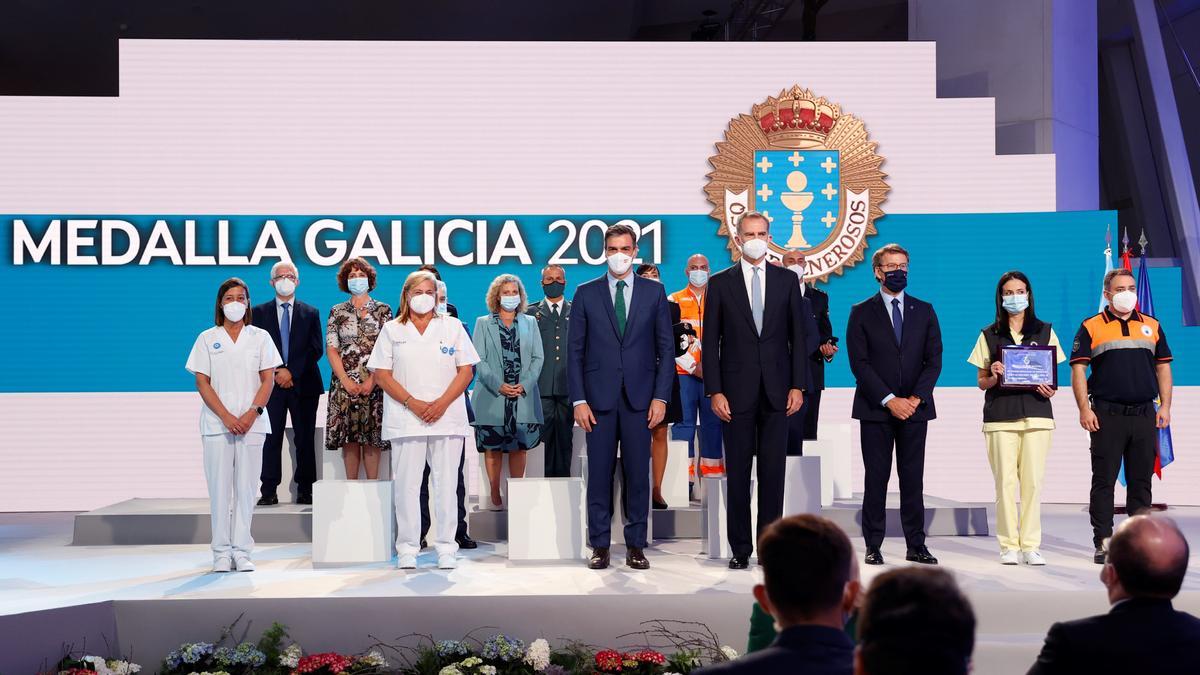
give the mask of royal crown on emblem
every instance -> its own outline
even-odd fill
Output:
[[[829,103],[826,99],[813,96],[809,90],[794,87],[790,90],[782,91],[778,97],[770,97],[763,103],[752,107],[752,114],[767,137],[770,144],[776,147],[801,149],[822,146],[831,129],[841,114],[839,107]]]

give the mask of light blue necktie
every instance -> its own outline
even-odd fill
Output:
[[[280,327],[280,332],[282,348],[282,358],[285,365],[288,363],[289,349],[290,325],[290,303],[286,302],[282,304],[283,316]]]
[[[759,275],[760,269],[756,266],[752,267],[754,275],[752,279],[751,290],[751,299],[752,313],[757,332],[761,335],[763,320],[763,300],[761,280]]]

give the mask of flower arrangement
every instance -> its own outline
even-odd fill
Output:
[[[132,675],[141,671],[141,666],[126,660],[105,659],[104,657],[92,655],[74,656],[69,654],[61,659],[51,672],[60,675]]]

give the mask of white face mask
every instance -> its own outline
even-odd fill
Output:
[[[435,308],[436,302],[434,296],[427,294],[419,294],[411,297],[409,301],[409,306],[412,311],[420,316],[430,312]]]
[[[806,267],[802,265],[796,264],[787,266],[786,270],[787,269],[793,272],[803,281],[805,275]]]
[[[627,254],[618,252],[607,258],[607,265],[614,275],[620,276],[626,274],[632,265],[633,258]]]
[[[223,305],[222,310],[225,318],[231,322],[235,323],[242,320],[247,310],[247,305],[243,303],[235,301]]]
[[[448,303],[442,302],[437,304],[436,309],[437,313],[443,315],[448,314]]]
[[[1124,314],[1134,310],[1137,303],[1137,294],[1133,291],[1122,291],[1112,295],[1111,303],[1113,308],[1116,312]]]
[[[275,282],[274,287],[278,295],[282,297],[289,297],[293,295],[296,287],[296,283],[290,279],[282,278]]]
[[[500,296],[500,304],[503,309],[510,311],[515,310],[520,304],[520,296]]]
[[[752,239],[745,242],[742,247],[743,254],[748,258],[752,260],[760,260],[766,255],[768,248],[768,242],[764,239]]]

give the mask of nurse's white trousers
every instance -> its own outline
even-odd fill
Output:
[[[393,480],[394,504],[397,529],[396,550],[399,556],[417,555],[420,549],[420,488],[426,462],[430,467],[431,492],[434,526],[431,541],[439,556],[455,554],[458,548],[455,538],[458,518],[457,483],[464,438],[460,436],[423,436],[391,439],[391,465]]]
[[[258,491],[262,462],[262,453],[265,437],[264,433],[249,433],[242,435],[226,433],[202,436],[205,473],[210,501],[213,558],[230,558],[242,554],[249,556],[254,544],[251,534],[251,521]]]

